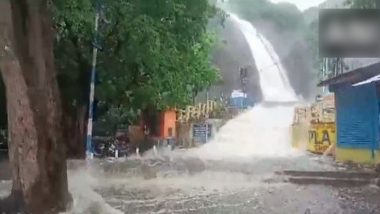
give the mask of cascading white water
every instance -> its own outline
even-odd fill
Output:
[[[254,59],[259,75],[259,80],[263,96],[263,102],[275,102],[278,106],[259,104],[255,107],[247,112],[228,122],[211,142],[200,149],[198,153],[201,157],[206,158],[217,159],[251,157],[279,157],[287,156],[294,153],[290,144],[290,126],[293,116],[293,106],[285,106],[280,104],[284,102],[296,102],[297,98],[289,82],[286,71],[281,64],[280,60],[269,41],[256,30],[252,24],[247,21],[241,19],[235,14],[229,13],[233,23],[237,25],[243,34],[248,44]]]
[[[274,50],[272,46],[265,37],[260,34],[254,27],[250,22],[240,19],[237,15],[230,13],[230,16],[232,20],[239,28],[243,34],[248,44],[255,61],[256,66],[258,70],[260,80],[260,84],[263,95],[264,101],[273,101],[277,102],[282,101],[296,101],[296,96],[289,82],[286,71],[283,67],[277,54]]]
[[[230,121],[224,126],[220,130],[216,136],[212,141],[200,148],[197,152],[200,157],[204,159],[222,160],[223,159],[236,159],[241,160],[247,158],[283,158],[296,153],[294,151],[291,147],[290,143],[290,126],[292,119],[293,106],[274,106],[270,107],[262,105],[258,105],[252,109],[240,115],[236,118]]]
[[[143,162],[136,161],[132,159],[120,160],[129,173],[117,175],[117,171],[112,176],[104,171],[106,167],[101,165],[108,161],[90,162],[83,166],[69,170],[69,185],[74,201],[72,210],[67,214],[85,213],[104,213],[108,214],[131,213],[193,213],[199,211],[199,213],[229,213],[228,208],[232,212],[251,213],[256,211],[262,213],[271,213],[269,212],[260,212],[261,200],[266,200],[267,184],[257,183],[253,177],[295,166],[304,170],[311,168],[316,169],[317,165],[311,165],[309,159],[288,158],[294,154],[289,143],[289,126],[292,119],[293,107],[283,105],[271,106],[260,104],[240,115],[226,124],[212,141],[200,148],[189,151],[169,151],[170,159],[163,159],[168,166],[157,173],[157,178],[145,179],[140,176],[130,176],[136,173],[143,173],[138,169]],[[283,102],[296,101],[296,97],[289,83],[286,73],[270,43],[264,37],[257,33],[254,27],[248,22],[240,19],[235,15],[231,14],[232,19],[240,28],[246,38],[253,55],[259,72],[261,88],[264,95],[264,101]],[[190,176],[172,173],[178,169],[171,165],[180,159],[193,158],[193,154],[206,160],[211,159],[217,160],[232,159],[237,162],[242,161],[242,165],[233,163],[230,167],[228,162],[216,162],[210,161],[203,171]],[[11,189],[11,182],[0,184],[0,198],[8,194]],[[264,160],[252,162],[250,157],[255,157]],[[244,158],[249,158],[250,165],[245,165]],[[152,158],[157,158],[157,151],[153,150]],[[222,163],[226,167],[221,169],[219,165],[214,163]],[[271,188],[268,194],[273,195]],[[217,212],[213,207],[220,208]],[[307,200],[302,205],[311,202]],[[182,165],[178,168],[184,170]],[[279,199],[273,196],[273,200]],[[248,207],[252,203],[252,208]]]

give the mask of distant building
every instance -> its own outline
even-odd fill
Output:
[[[328,86],[330,91],[335,93],[337,140],[336,157],[338,161],[351,161],[361,163],[380,163],[379,145],[380,119],[380,111],[379,107],[380,101],[380,63],[377,63],[359,68],[323,81],[319,83],[319,86]]]
[[[254,105],[253,101],[249,99],[247,94],[240,90],[233,90],[229,99],[229,106],[232,108],[244,109],[250,107]]]

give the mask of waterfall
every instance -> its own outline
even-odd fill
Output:
[[[239,18],[236,14],[229,13],[233,23],[237,25],[243,34],[254,59],[252,59],[255,63],[258,70],[260,87],[263,95],[263,102],[232,120],[222,127],[219,132],[213,140],[204,146],[200,148],[197,152],[200,157],[207,159],[216,159],[220,160],[228,158],[239,159],[247,157],[262,158],[269,158],[288,157],[296,152],[292,148],[290,142],[290,126],[292,122],[294,105],[283,105],[286,103],[298,101],[293,89],[290,84],[286,71],[280,61],[279,57],[270,43],[264,36],[259,33],[251,23]],[[266,103],[274,103],[274,105],[266,105]]]
[[[260,86],[263,94],[264,101],[275,102],[281,102],[296,101],[297,99],[295,94],[289,82],[286,71],[283,67],[279,58],[272,46],[266,38],[258,32],[250,22],[240,19],[237,15],[230,13],[230,16],[232,20],[239,28],[243,34],[248,44],[255,61],[256,66],[258,70]]]

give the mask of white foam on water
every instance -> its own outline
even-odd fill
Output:
[[[102,196],[95,191],[95,188],[100,185],[100,174],[92,172],[90,168],[82,168],[75,170],[69,170],[68,172],[69,190],[73,198],[73,204],[72,209],[67,212],[61,214],[122,214],[122,212],[113,208],[108,204],[107,204]]]
[[[11,192],[12,182],[9,180],[0,180],[0,199],[7,197]]]
[[[266,158],[270,157],[277,158],[299,155],[299,153],[290,146],[290,127],[293,117],[293,106],[281,106],[267,107],[259,105],[240,115],[236,118],[230,121],[224,126],[220,130],[214,139],[210,142],[194,152],[204,159],[213,159],[218,160],[238,158]]]
[[[229,13],[232,20],[239,28],[244,35],[255,61],[258,71],[260,84],[264,102],[275,102],[279,105],[258,105],[228,122],[219,132],[213,140],[198,150],[194,152],[202,158],[224,160],[222,159],[262,158],[270,158],[287,157],[299,154],[291,148],[290,140],[290,128],[293,118],[294,106],[280,104],[286,102],[294,102],[298,100],[296,95],[288,80],[287,73],[283,67],[278,56],[272,46],[266,38],[257,31],[251,23],[240,18],[233,13]]]
[[[117,187],[117,191],[128,192],[128,191],[149,189],[150,192],[163,195],[151,200],[157,200],[167,197],[172,189],[180,189],[190,195],[209,194],[213,191],[222,192],[226,189],[230,191],[239,191],[253,185],[264,185],[257,180],[256,175],[272,174],[275,170],[279,170],[299,164],[301,168],[306,168],[311,166],[307,158],[291,148],[290,139],[290,127],[293,117],[294,106],[284,105],[267,105],[259,104],[229,122],[221,128],[214,139],[210,142],[199,148],[182,151],[159,150],[155,149],[141,156],[131,157],[129,161],[138,160],[143,162],[152,159],[163,159],[169,157],[170,162],[174,162],[180,158],[197,158],[203,161],[229,161],[233,160],[243,163],[250,163],[250,167],[255,173],[250,172],[246,174],[241,170],[233,171],[228,168],[228,162],[226,162],[226,169],[219,171],[212,169],[206,169],[193,175],[174,173],[168,177],[161,174],[154,178],[146,180],[141,177],[114,177],[106,179],[84,170],[77,171],[70,173],[69,178],[70,190],[74,198],[74,209],[69,213],[91,213],[91,209],[96,209],[100,213],[122,213],[109,206],[105,200],[94,189],[98,187]],[[232,19],[240,28],[248,43],[258,69],[264,101],[277,102],[289,102],[298,100],[289,82],[287,74],[271,44],[248,22],[231,13]],[[111,196],[111,199],[120,200]]]

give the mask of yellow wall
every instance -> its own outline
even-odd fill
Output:
[[[296,124],[292,125],[292,131],[291,129],[292,135],[292,146],[297,149],[303,150],[307,150],[308,136],[309,125],[304,123],[298,123],[300,124]]]
[[[379,155],[380,150],[375,151],[375,157],[373,160],[371,150],[357,149],[349,149],[336,147],[336,160],[340,162],[344,162],[351,161],[356,163],[375,164],[379,164],[380,162],[380,153]]]

